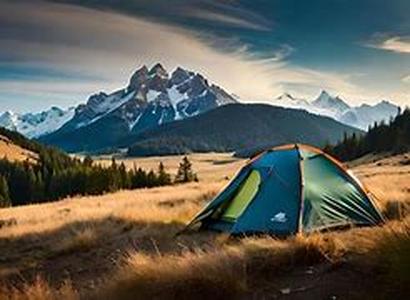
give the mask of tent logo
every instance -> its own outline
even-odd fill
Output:
[[[285,223],[287,220],[286,214],[284,212],[281,212],[277,213],[273,218],[269,219],[273,222]]]

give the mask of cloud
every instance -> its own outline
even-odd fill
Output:
[[[67,106],[80,101],[85,101],[90,94],[103,90],[107,92],[125,86],[131,74],[143,64],[151,65],[160,61],[169,71],[179,66],[199,72],[228,91],[240,96],[244,101],[266,102],[292,87],[306,95],[313,95],[323,88],[349,96],[368,95],[370,94],[353,84],[350,74],[339,74],[298,67],[290,64],[287,60],[295,50],[289,45],[284,45],[273,51],[270,57],[262,57],[249,51],[247,46],[234,39],[227,40],[222,38],[185,29],[176,26],[156,22],[139,17],[131,17],[107,11],[101,11],[72,5],[47,3],[34,1],[6,2],[0,3],[0,65],[8,64],[8,67],[34,69],[51,75],[40,80],[36,74],[32,74],[32,78],[25,76],[24,80],[8,80],[0,76],[0,99],[5,99],[9,95],[29,102],[30,94],[35,95],[38,100],[42,94],[49,99],[55,97],[59,104]],[[41,101],[36,100],[39,107],[44,106]],[[228,19],[232,24],[240,21]],[[21,102],[19,107],[27,107]],[[210,15],[214,18],[220,16]]]
[[[370,43],[368,46],[375,48],[391,51],[398,53],[403,53],[410,54],[410,37],[408,36],[400,37],[402,36],[392,36],[394,37],[385,38],[384,40],[374,43]]]
[[[208,10],[198,9],[192,9],[190,10],[186,10],[186,14],[191,17],[194,17],[198,19],[222,23],[229,26],[242,28],[263,31],[267,31],[272,30],[268,26],[255,22],[238,17]]]
[[[265,63],[276,62],[280,62],[285,60],[293,53],[295,49],[291,46],[286,44],[282,44],[279,48],[274,51],[273,52],[269,57],[265,59],[261,59],[261,61]]]
[[[2,3],[0,11],[0,24],[6,29],[0,36],[0,63],[11,63],[18,67],[46,68],[98,78],[102,78],[101,83],[111,82],[106,88],[123,86],[133,71],[143,64],[153,64],[159,61],[170,69],[181,66],[201,72],[228,89],[248,83],[257,89],[251,94],[256,98],[265,97],[269,94],[271,84],[265,74],[265,68],[243,53],[243,48],[228,53],[214,49],[209,41],[205,41],[194,32],[173,26],[156,23],[142,19],[68,5],[52,4],[34,1],[19,3]],[[95,92],[93,83],[90,87],[89,93]],[[242,89],[238,94],[245,94]],[[26,83],[22,82],[21,89]]]
[[[403,77],[402,77],[401,81],[405,83],[409,83],[410,85],[410,75],[408,75]]]

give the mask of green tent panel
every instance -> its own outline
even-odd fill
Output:
[[[261,180],[260,173],[256,170],[252,170],[248,177],[244,181],[235,197],[231,201],[228,206],[224,211],[222,218],[229,220],[236,220],[243,212],[255,196],[258,191]]]
[[[375,225],[383,222],[382,216],[373,203],[372,199],[359,181],[354,177],[336,160],[320,150],[310,146],[296,144],[276,147],[261,154],[249,161],[228,186],[195,217],[188,226],[188,228],[199,224],[199,228],[228,232],[232,234],[265,233],[284,236],[294,234],[298,232],[310,232],[338,226]]]
[[[303,228],[306,232],[321,227],[326,227],[344,225],[348,223],[355,224],[376,224],[380,218],[373,205],[361,188],[347,173],[323,155],[317,155],[303,161],[303,175],[305,184],[304,189]]]

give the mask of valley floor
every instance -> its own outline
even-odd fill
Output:
[[[407,215],[410,203],[410,154],[388,157],[368,157],[352,163],[353,170],[377,197],[380,208],[389,219],[385,226],[370,228],[353,228],[349,230],[278,240],[268,237],[252,237],[236,240],[220,234],[206,233],[192,233],[175,236],[185,225],[229,180],[244,162],[224,154],[196,154],[190,157],[194,167],[198,172],[200,182],[174,186],[118,192],[101,196],[67,199],[59,202],[4,209],[0,209],[0,299],[71,299],[84,298],[107,299],[226,299],[230,298],[251,299],[368,299],[409,298],[410,240],[410,219]],[[181,157],[169,157],[125,161],[130,168],[134,163],[145,168],[155,168],[161,159],[173,173]],[[110,163],[102,158],[100,163]]]

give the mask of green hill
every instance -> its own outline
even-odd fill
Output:
[[[342,124],[330,118],[312,114],[302,110],[289,109],[261,104],[230,104],[218,108],[206,113],[185,120],[169,123],[135,136],[125,141],[124,145],[132,143],[128,153],[133,156],[163,155],[193,152],[201,152],[216,151],[221,152],[242,151],[269,147],[280,144],[289,143],[305,143],[318,146],[323,146],[328,142],[334,143],[343,138],[344,134],[363,134],[360,130]]]

